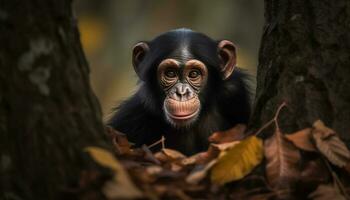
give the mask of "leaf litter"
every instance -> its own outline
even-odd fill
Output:
[[[311,127],[307,127],[294,133],[284,133],[279,129],[278,116],[283,108],[288,106],[283,102],[278,108],[274,118],[265,124],[253,134],[247,134],[245,125],[239,124],[225,131],[215,132],[208,138],[210,144],[207,151],[187,156],[173,149],[166,148],[164,137],[150,146],[143,145],[139,148],[132,148],[132,145],[124,134],[107,126],[107,132],[113,145],[113,152],[96,147],[85,148],[95,162],[112,170],[114,178],[106,182],[102,188],[102,192],[107,199],[181,199],[185,200],[192,199],[292,199],[300,197],[319,200],[328,199],[348,199],[347,189],[336,173],[335,168],[341,169],[350,175],[350,152],[345,144],[334,130],[328,127],[320,120],[316,120]],[[266,129],[272,125],[276,126],[273,133],[263,140],[259,137],[262,131]],[[298,185],[306,184],[308,191],[298,192]],[[161,150],[153,153],[150,148],[157,145],[161,145]]]

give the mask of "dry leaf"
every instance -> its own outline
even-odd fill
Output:
[[[157,152],[154,154],[154,156],[158,161],[163,162],[168,162],[170,159],[167,155],[163,154],[165,153],[161,151]]]
[[[284,135],[277,128],[274,135],[267,139],[264,143],[264,148],[266,160],[267,161],[266,168],[266,172],[267,178],[272,187],[281,189],[282,188],[287,188],[288,186],[286,183],[295,181],[299,176],[298,163],[300,159],[300,154],[298,150],[292,143],[285,139]]]
[[[320,129],[316,128],[312,131],[312,135],[316,145],[317,149],[333,164],[339,167],[345,167],[350,160],[350,152],[344,143],[336,134],[329,134],[329,132],[324,132]]]
[[[312,143],[311,138],[311,128],[306,128],[304,129],[291,134],[288,134],[284,135],[288,140],[292,142],[295,146],[303,150],[308,151],[317,151],[317,150],[314,144]]]
[[[155,165],[151,166],[149,166],[145,168],[145,172],[151,175],[156,175],[162,172],[163,168],[159,166]]]
[[[145,160],[152,162],[158,165],[162,164],[160,162],[154,155],[151,151],[146,145],[142,145],[141,149],[143,150],[144,154],[144,156],[143,154]]]
[[[164,148],[161,150],[166,156],[168,156],[170,159],[175,160],[186,158],[187,157],[180,152],[175,150]]]
[[[329,184],[327,185],[319,185],[316,190],[308,195],[308,198],[315,200],[346,200],[346,199],[341,193],[338,187],[334,184]]]
[[[202,152],[181,160],[181,164],[184,165],[201,164],[205,164],[211,161],[212,160],[217,158],[222,151],[225,151],[231,148],[237,144],[241,142],[239,141],[235,141],[233,142],[218,144],[210,144],[210,145],[207,152]]]
[[[325,138],[329,137],[329,136],[337,134],[335,132],[335,131],[330,128],[324,125],[326,124],[322,123],[324,122],[320,120],[316,120],[313,124],[313,127],[318,130],[322,132],[323,133],[322,135],[322,139]]]
[[[170,164],[170,170],[176,172],[178,172],[182,170],[183,168],[183,166],[177,163],[173,162]]]
[[[211,146],[216,148],[220,151],[225,151],[230,149],[236,145],[240,143],[240,141],[232,141],[234,142],[230,142],[218,144],[211,144]]]
[[[204,165],[199,165],[187,176],[186,181],[188,183],[193,184],[197,184],[206,177],[206,176],[208,172],[217,161],[217,159],[215,159]]]
[[[181,161],[187,159],[185,155],[184,155],[178,151],[166,148],[165,148],[160,151],[155,153],[154,156],[157,160],[164,163],[168,163],[169,162],[181,160]]]
[[[244,137],[244,133],[246,129],[246,125],[242,124],[237,124],[237,125],[230,129],[223,131],[214,132],[208,139],[210,143],[223,143],[230,142],[238,140],[242,140]]]
[[[208,152],[202,152],[195,154],[187,158],[183,159],[182,159],[180,163],[183,165],[187,165],[202,164],[207,162],[209,157]]]
[[[130,199],[139,198],[143,196],[142,192],[134,185],[129,176],[127,172],[111,153],[108,151],[98,147],[88,147],[84,150],[87,151],[94,160],[99,164],[114,171],[114,177],[112,181],[108,181],[105,185],[103,189],[102,189],[105,196],[109,199],[115,199],[119,198]]]
[[[219,157],[218,161],[213,167],[211,173],[211,178],[212,182],[216,183],[221,185],[233,181],[238,180],[242,178],[251,172],[261,161],[263,157],[262,140],[254,136],[250,136],[239,143],[226,152],[226,153]]]
[[[112,141],[113,147],[114,145],[115,150],[118,155],[127,154],[129,154],[131,151],[131,146],[125,134],[122,133],[116,130],[109,126],[107,126],[106,129],[108,134]]]

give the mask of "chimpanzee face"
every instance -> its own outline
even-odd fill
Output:
[[[162,108],[158,108],[164,111],[165,119],[172,125],[177,128],[189,127],[199,118],[203,104],[203,95],[201,95],[206,89],[208,83],[209,71],[205,61],[200,58],[205,58],[212,57],[212,60],[217,60],[218,62],[214,64],[218,66],[211,66],[220,71],[221,76],[219,79],[225,80],[232,74],[236,61],[235,48],[231,41],[223,40],[216,42],[207,37],[195,32],[182,32],[178,34],[189,34],[184,41],[178,38],[185,38],[186,37],[175,35],[179,33],[174,33],[174,36],[166,38],[161,36],[155,39],[156,42],[140,42],[134,47],[133,54],[133,61],[134,67],[141,80],[145,79],[145,73],[151,71],[156,75],[158,84],[162,91]],[[143,61],[147,55],[149,60],[157,60],[157,62],[150,62],[148,63]],[[192,52],[196,45],[203,49],[198,52]],[[153,77],[152,73],[147,76]],[[153,71],[153,66],[157,69]],[[213,84],[212,88],[216,88]],[[169,44],[166,46],[163,44]],[[158,88],[152,88],[155,90]]]
[[[195,59],[185,60],[186,61],[169,58],[162,61],[158,66],[157,75],[159,83],[166,95],[164,102],[163,109],[167,120],[176,127],[180,127],[189,125],[197,119],[200,112],[201,103],[200,101],[199,94],[204,87],[207,81],[208,73],[207,67],[200,61]]]

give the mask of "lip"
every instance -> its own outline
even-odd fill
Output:
[[[190,114],[186,115],[174,115],[168,112],[167,114],[173,119],[178,120],[184,120],[189,119],[193,117],[197,114],[198,110],[196,110],[196,111]]]

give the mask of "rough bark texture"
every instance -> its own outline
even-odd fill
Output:
[[[321,119],[329,126],[335,129],[348,144],[350,144],[350,43],[350,1],[346,0],[331,1],[327,0],[265,0],[265,27],[261,45],[257,78],[257,92],[255,104],[255,112],[251,121],[252,126],[257,128],[272,118],[277,108],[284,100],[289,106],[282,111],[279,120],[283,131],[288,133],[309,126],[317,119]]]
[[[75,183],[83,167],[87,165],[87,157],[83,151],[84,147],[90,145],[104,145],[103,128],[100,109],[98,102],[91,90],[89,83],[88,68],[80,43],[76,20],[72,14],[71,0],[0,0],[0,126],[0,198],[9,199],[57,199],[59,192],[68,188],[67,184]]]

